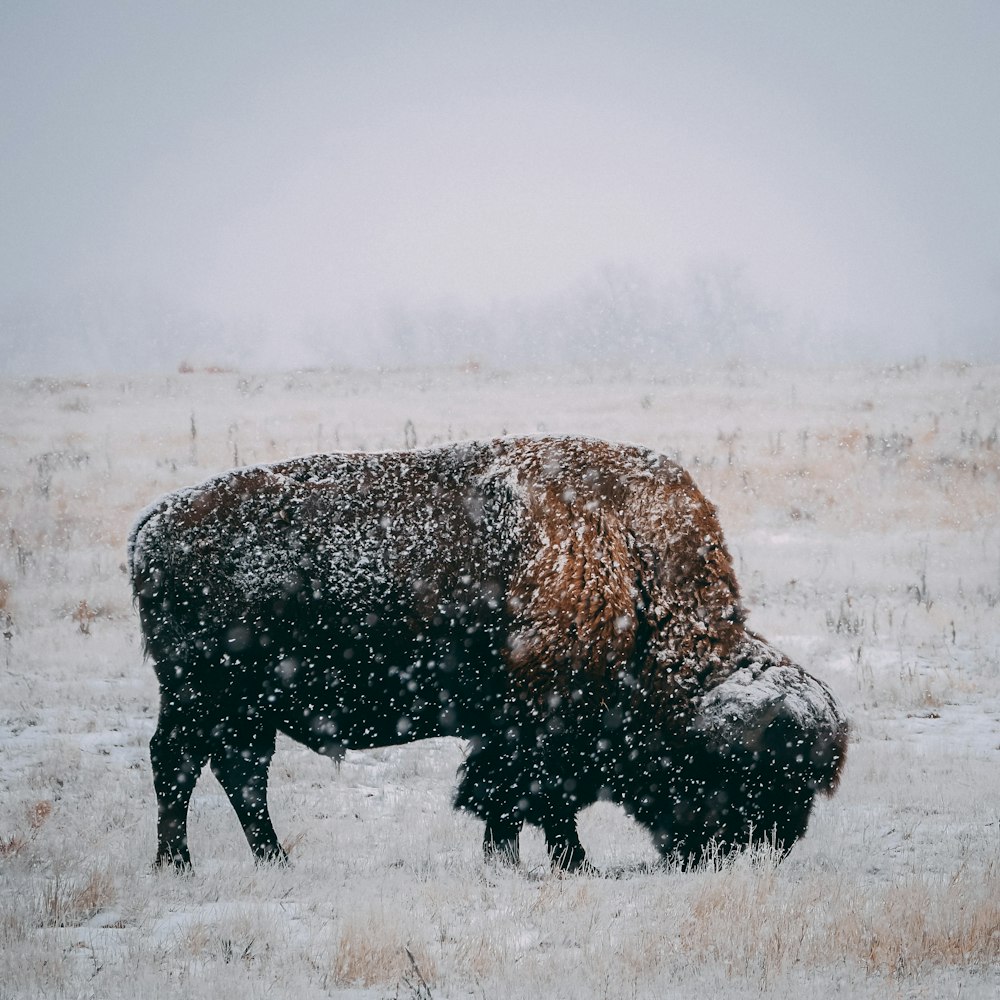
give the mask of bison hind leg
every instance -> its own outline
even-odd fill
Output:
[[[236,813],[252,852],[258,863],[276,862],[286,863],[289,857],[279,843],[270,818],[267,802],[268,772],[275,747],[276,729],[260,718],[224,722],[215,728],[211,759],[212,770],[219,781]]]
[[[195,713],[180,710],[177,701],[164,693],[157,728],[150,742],[150,755],[158,812],[157,827],[158,843],[154,866],[184,870],[192,868],[187,835],[187,819],[191,796],[198,778],[209,758],[209,742],[206,724]]]

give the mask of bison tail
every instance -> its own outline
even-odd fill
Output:
[[[146,655],[154,660],[162,683],[167,683],[174,672],[165,665],[176,662],[186,643],[185,629],[178,619],[178,613],[185,603],[176,591],[169,568],[169,548],[163,536],[163,504],[159,503],[149,507],[140,513],[129,535],[127,553],[127,560],[134,605],[138,608]]]
[[[138,597],[138,582],[149,562],[150,550],[149,526],[154,517],[162,512],[162,500],[145,508],[137,517],[129,533],[127,544],[127,564],[134,597]]]

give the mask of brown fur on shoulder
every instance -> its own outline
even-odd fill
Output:
[[[509,601],[515,623],[508,660],[515,688],[530,690],[536,702],[580,692],[599,700],[624,677],[635,689],[634,707],[661,725],[683,728],[689,720],[692,700],[710,676],[717,682],[724,678],[729,657],[742,635],[743,611],[731,561],[713,508],[683,469],[645,450],[596,442],[519,439],[502,458],[516,454],[515,476],[524,490],[530,536],[525,545],[526,555],[511,581]],[[638,651],[641,660],[629,663]]]

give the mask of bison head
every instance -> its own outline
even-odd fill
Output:
[[[650,830],[663,856],[686,867],[757,844],[770,844],[784,855],[805,831],[816,794],[834,792],[846,753],[847,725],[831,692],[824,684],[785,659],[775,666],[765,655],[739,667],[702,697],[683,740],[667,747],[652,765],[647,764],[625,803],[632,815]]]

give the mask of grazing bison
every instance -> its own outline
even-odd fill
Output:
[[[162,698],[151,754],[158,809],[158,863],[188,866],[187,811],[194,784],[207,761],[225,789],[258,860],[284,859],[266,808],[268,769],[279,731],[325,755],[451,734],[471,741],[454,803],[485,820],[485,853],[515,862],[523,822],[541,826],[554,865],[576,870],[587,862],[575,828],[578,811],[604,797],[619,803],[650,831],[661,853],[686,865],[766,839],[785,851],[804,833],[815,795],[836,788],[847,745],[847,723],[829,689],[746,629],[736,580],[714,509],[680,466],[649,450],[584,438],[503,438],[417,451],[318,455],[234,471],[168,495],[142,513],[131,534],[128,560],[147,650],[155,662]]]

